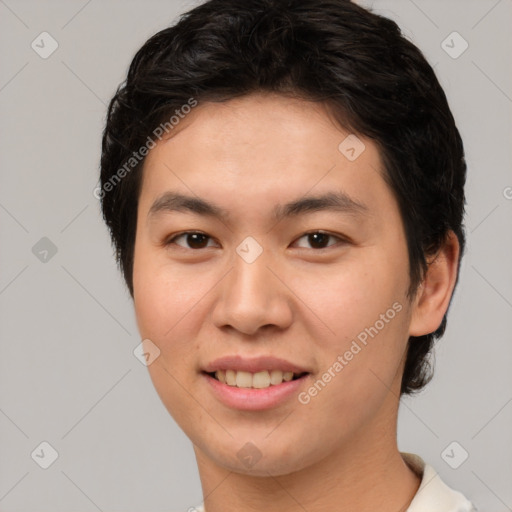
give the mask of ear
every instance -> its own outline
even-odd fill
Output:
[[[409,332],[409,336],[420,336],[432,333],[439,327],[448,308],[457,279],[458,263],[460,248],[458,240],[454,232],[449,230],[443,245],[435,255],[428,259],[428,267],[423,279],[419,286],[415,296]]]

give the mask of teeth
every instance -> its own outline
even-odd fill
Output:
[[[243,371],[239,371],[237,372],[236,373],[236,386],[240,388],[248,388],[252,387],[252,374],[248,372]]]
[[[225,372],[217,372],[216,375],[217,379],[222,383],[226,383],[226,376]]]
[[[252,373],[244,371],[225,370],[219,370],[214,374],[217,380],[230,386],[242,388],[249,388],[262,389],[270,387],[272,385],[278,385],[283,382],[288,382],[292,380],[294,376],[293,372],[283,372],[279,370],[265,371],[261,371],[256,373]]]
[[[225,377],[226,384],[230,385],[231,386],[236,386],[236,372],[232,370],[227,370],[225,373]]]
[[[293,372],[285,372],[283,375],[283,380],[287,381],[291,381],[293,378]]]
[[[272,385],[277,385],[282,383],[283,379],[283,372],[278,370],[272,370],[270,374],[270,381]]]
[[[259,389],[266,388],[270,386],[271,380],[270,376],[268,372],[269,371],[262,371],[252,375],[252,387]]]

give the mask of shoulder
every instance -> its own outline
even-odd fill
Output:
[[[406,512],[430,512],[435,510],[437,512],[477,512],[478,510],[462,493],[451,488],[443,482],[433,467],[425,463],[422,458],[415,454],[405,453],[401,452],[402,457],[411,469],[416,472],[421,479],[420,486],[409,507]]]

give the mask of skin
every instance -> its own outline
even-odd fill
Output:
[[[416,296],[408,298],[409,266],[405,235],[396,200],[383,178],[383,169],[376,144],[359,135],[366,148],[355,161],[349,161],[337,148],[349,133],[335,124],[322,105],[272,94],[257,93],[223,103],[200,103],[176,128],[169,139],[160,141],[146,158],[139,202],[133,273],[135,311],[140,333],[160,348],[160,356],[147,368],[163,404],[194,444],[207,512],[254,511],[347,511],[405,511],[421,483],[401,458],[395,439],[401,379],[408,338],[435,331],[446,312],[456,279],[458,252],[457,238],[451,235],[433,260]],[[306,406],[294,397],[277,407],[262,411],[242,411],[229,408],[214,397],[200,369],[221,355],[249,356],[270,355],[286,359],[311,371],[300,391],[306,391],[350,346],[357,335],[372,325],[396,302],[403,308]],[[274,205],[329,191],[342,191],[367,208],[361,213],[325,210],[274,221],[271,216]],[[152,204],[166,190],[201,197],[229,211],[229,219],[221,220],[187,212],[164,211],[147,216]],[[235,250],[248,235],[261,245],[263,253],[250,265]],[[236,455],[248,441],[262,456],[253,467],[246,467]],[[195,248],[185,236],[165,244],[183,231],[199,231],[207,235],[202,248]],[[321,230],[332,235],[319,249],[304,233]]]

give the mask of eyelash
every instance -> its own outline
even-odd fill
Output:
[[[206,237],[210,240],[213,240],[213,238],[206,234],[202,232],[198,231],[186,231],[173,236],[172,238],[167,239],[164,243],[165,246],[176,245],[181,248],[186,250],[199,251],[208,247],[201,248],[197,249],[180,246],[180,245],[175,243],[175,240],[181,237],[193,234],[197,234],[202,235]],[[296,240],[298,240],[309,235],[316,234],[321,234],[336,239],[340,242],[344,243],[348,243],[348,239],[326,232],[319,230],[313,230],[315,231],[310,231],[303,234]],[[322,251],[336,246],[340,244],[333,244],[318,249],[312,248],[311,249],[317,252]]]

